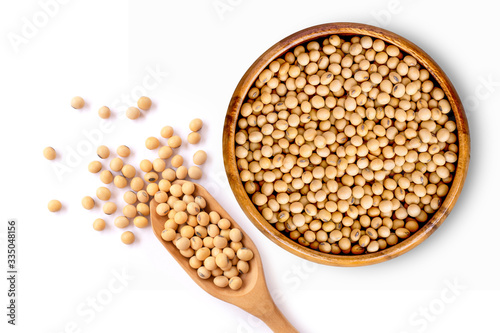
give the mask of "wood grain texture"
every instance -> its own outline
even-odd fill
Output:
[[[211,279],[204,280],[199,277],[196,270],[189,265],[188,258],[183,257],[172,242],[168,242],[162,239],[161,234],[164,229],[164,224],[167,220],[167,216],[159,216],[156,212],[156,208],[158,204],[155,200],[151,200],[150,205],[150,211],[152,228],[154,233],[158,239],[167,250],[192,279],[203,289],[214,297],[237,306],[262,320],[275,332],[297,332],[280,311],[275,304],[269,293],[265,280],[264,273],[259,252],[252,240],[221,206],[201,185],[195,184],[195,189],[194,196],[200,195],[206,199],[208,211],[215,211],[219,213],[221,217],[228,219],[232,224],[232,226],[240,229],[243,234],[243,238],[242,242],[246,248],[252,249],[255,257],[249,262],[250,266],[249,272],[240,276],[243,281],[241,289],[235,291],[228,287],[222,288],[215,286]],[[177,180],[173,183],[181,184],[186,181]]]
[[[314,26],[300,31],[285,38],[274,45],[258,58],[243,76],[236,88],[230,102],[225,120],[223,135],[223,149],[225,169],[233,192],[239,204],[248,217],[259,230],[276,244],[299,257],[322,264],[340,266],[358,266],[374,264],[394,258],[405,253],[421,243],[433,233],[444,221],[457,201],[464,184],[468,169],[470,154],[470,136],[466,115],[458,94],[447,76],[434,60],[415,44],[392,32],[380,28],[362,24],[341,22]],[[459,149],[457,165],[454,178],[448,193],[441,206],[426,224],[408,238],[393,246],[372,254],[352,255],[336,255],[322,253],[300,245],[280,232],[265,220],[249,198],[240,179],[235,156],[235,134],[239,112],[246,95],[260,73],[264,69],[274,60],[300,44],[320,38],[323,38],[333,34],[346,35],[365,35],[380,39],[397,46],[403,51],[415,57],[430,73],[443,90],[451,105],[457,126],[457,133]]]

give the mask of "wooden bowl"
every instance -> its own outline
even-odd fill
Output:
[[[468,125],[465,112],[459,97],[451,82],[443,71],[432,58],[416,45],[402,37],[392,32],[380,28],[358,23],[331,23],[311,27],[290,35],[277,43],[261,55],[247,71],[242,78],[235,90],[229,105],[225,121],[223,136],[223,150],[225,167],[229,182],[239,204],[248,217],[260,231],[275,243],[286,250],[305,259],[322,264],[340,266],[358,266],[374,264],[394,258],[414,248],[432,234],[443,222],[455,204],[462,189],[467,173],[470,156],[470,139]],[[459,151],[455,174],[448,193],[441,206],[427,222],[408,238],[379,252],[357,255],[337,255],[323,253],[301,245],[280,232],[272,225],[264,219],[247,194],[241,181],[236,163],[235,152],[235,135],[240,109],[249,90],[257,78],[260,72],[264,69],[274,60],[300,44],[328,36],[333,34],[344,35],[365,35],[380,39],[397,46],[403,51],[417,59],[430,73],[443,90],[451,105],[456,122]]]

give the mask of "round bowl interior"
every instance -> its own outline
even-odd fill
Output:
[[[395,33],[379,28],[367,25],[355,23],[330,23],[307,28],[285,38],[274,45],[258,58],[244,75],[235,90],[229,105],[225,121],[223,135],[223,149],[225,169],[233,192],[239,204],[248,217],[259,230],[275,243],[286,250],[302,258],[322,264],[340,266],[357,266],[374,264],[394,258],[414,248],[432,234],[442,223],[449,214],[455,204],[462,189],[468,169],[470,150],[470,139],[468,125],[465,112],[459,97],[451,82],[443,71],[432,58],[416,45]],[[426,224],[408,238],[395,245],[375,253],[356,255],[337,255],[323,253],[301,245],[289,238],[264,219],[247,194],[241,181],[235,158],[235,135],[240,109],[248,92],[260,73],[274,60],[300,44],[328,36],[333,34],[344,35],[365,35],[380,39],[397,46],[403,51],[417,59],[430,73],[443,90],[451,105],[457,125],[457,133],[459,150],[455,174],[448,193],[441,206],[428,221]]]

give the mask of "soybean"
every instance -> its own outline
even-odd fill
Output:
[[[124,188],[126,187],[128,183],[126,178],[120,175],[116,175],[118,176],[115,176],[113,181],[115,186],[118,188]]]
[[[131,119],[132,120],[136,120],[141,114],[140,110],[138,108],[134,107],[130,107],[126,110],[126,114],[127,118]]]
[[[122,168],[124,164],[122,159],[117,157],[113,159],[112,159],[110,163],[110,169],[113,171],[117,172],[121,171]]]
[[[162,128],[160,133],[163,138],[168,138],[172,137],[172,136],[174,132],[173,128],[170,126],[166,126]]]
[[[136,176],[136,172],[135,168],[131,165],[127,164],[122,167],[121,172],[124,177],[130,179]]]
[[[147,137],[145,144],[147,149],[152,150],[156,149],[158,148],[160,143],[158,139],[155,137],[149,137],[148,139]]]
[[[55,212],[59,211],[62,207],[62,205],[60,201],[58,200],[50,200],[48,204],[48,210],[51,212]]]
[[[229,287],[233,290],[239,290],[241,288],[242,284],[242,279],[236,275],[229,280]]]
[[[89,163],[88,168],[89,172],[94,173],[98,173],[102,168],[102,164],[98,161],[91,161],[93,162]]]
[[[117,208],[116,204],[112,202],[106,202],[103,206],[103,212],[108,215],[114,214],[116,212]]]
[[[124,206],[122,212],[124,216],[130,219],[131,218],[135,218],[137,214],[137,211],[135,206],[129,204],[129,205]],[[134,222],[135,224],[135,221]]]
[[[99,117],[103,119],[108,119],[110,117],[111,113],[110,108],[106,106],[101,106],[103,107],[99,108],[98,113]]]
[[[126,231],[121,235],[121,239],[124,244],[128,245],[132,244],[135,240],[135,235],[130,231]]]
[[[128,226],[130,222],[129,219],[124,216],[117,216],[114,221],[114,225],[119,228],[124,228]]]
[[[151,108],[152,102],[150,98],[145,96],[143,96],[138,99],[137,104],[138,107],[143,110],[148,110]]]
[[[130,154],[130,148],[124,145],[122,145],[117,148],[117,154],[121,157],[128,157]]]
[[[188,135],[187,139],[188,143],[193,144],[197,144],[199,143],[201,139],[201,135],[197,132],[192,132]]]
[[[83,98],[79,96],[76,96],[71,99],[71,106],[75,109],[80,109],[84,107],[85,103],[84,99]]]
[[[43,153],[44,157],[48,160],[54,160],[56,157],[56,151],[51,147],[46,147],[43,151]]]
[[[193,132],[197,132],[202,128],[203,124],[202,120],[198,118],[196,118],[192,120],[189,125],[189,129]]]
[[[107,159],[109,157],[110,153],[109,147],[102,145],[97,148],[97,154],[99,158],[103,159]]]
[[[197,166],[190,166],[188,170],[188,175],[191,179],[196,180],[197,180],[201,179],[202,175],[202,169]]]
[[[110,197],[111,199],[111,191],[106,187],[98,187],[96,191],[96,196],[101,200],[105,201],[109,200]]]
[[[139,228],[145,228],[148,224],[148,219],[146,217],[142,216],[138,216],[134,218],[134,225]]]
[[[168,146],[175,149],[176,148],[180,147],[182,143],[182,139],[179,136],[175,135],[171,137],[167,140],[167,142]]]
[[[97,231],[101,231],[105,229],[106,224],[104,220],[100,218],[97,218],[93,223],[93,229]]]
[[[93,208],[94,208],[95,204],[94,200],[89,196],[85,196],[82,200],[82,205],[85,209],[89,210]]]
[[[193,162],[197,165],[201,165],[205,163],[207,159],[207,154],[205,151],[201,150],[200,150],[196,152],[195,153],[193,156]]]

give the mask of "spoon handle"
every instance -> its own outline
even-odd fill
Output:
[[[260,292],[249,296],[245,305],[240,307],[251,314],[260,319],[275,333],[299,333],[299,331],[288,321],[275,304],[268,292]]]
[[[271,311],[266,311],[260,318],[273,332],[278,333],[299,333],[286,318],[277,307],[275,304]]]

